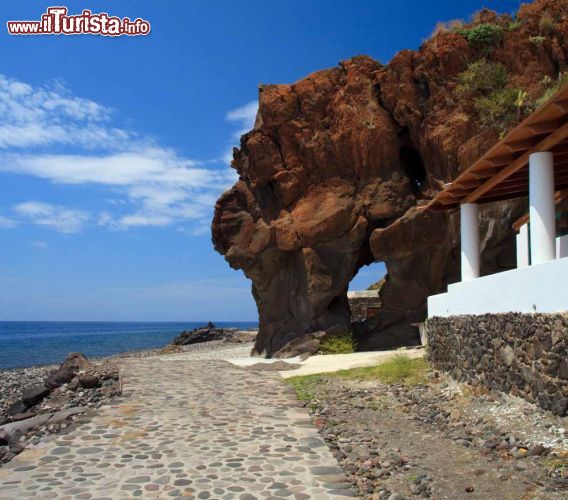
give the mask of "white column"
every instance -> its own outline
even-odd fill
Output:
[[[530,214],[530,236],[531,264],[537,264],[555,259],[556,249],[556,236],[554,188],[554,168],[553,153],[549,152],[532,153],[529,158],[529,192]]]
[[[520,228],[519,232],[516,236],[516,246],[517,264],[517,268],[525,267],[529,266],[529,245],[528,224],[523,224]]]
[[[479,235],[478,204],[465,203],[460,205],[461,225],[461,273],[462,281],[466,281],[480,277],[480,258]]]

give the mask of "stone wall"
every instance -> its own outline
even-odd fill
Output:
[[[349,305],[351,312],[351,322],[361,322],[374,314],[372,313],[382,305],[377,291],[363,291],[361,292],[348,292],[348,299]],[[368,308],[372,308],[371,311],[367,312]]]
[[[430,359],[434,367],[447,372],[457,380],[506,392],[519,396],[559,415],[564,416],[568,414],[568,314],[531,314],[509,313],[464,316],[436,317],[429,319],[427,324]]]

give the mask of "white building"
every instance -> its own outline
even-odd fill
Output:
[[[523,313],[542,312],[548,313],[568,311],[568,236],[566,232],[567,214],[562,210],[568,199],[568,87],[564,87],[550,100],[521,123],[435,197],[428,209],[441,210],[461,209],[461,282],[449,285],[446,293],[428,297],[428,317],[472,314],[519,312]],[[478,211],[480,204],[525,196],[529,198],[529,214],[514,225],[517,232],[517,268],[506,272],[480,277],[480,257]]]

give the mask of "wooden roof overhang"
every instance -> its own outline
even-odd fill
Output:
[[[568,188],[568,85],[559,90],[553,97],[513,129],[480,158],[437,194],[427,207],[434,210],[447,210],[455,208],[462,203],[482,203],[527,196],[529,191],[528,172],[529,155],[536,152],[551,151],[554,155],[555,179],[555,187],[557,191]]]

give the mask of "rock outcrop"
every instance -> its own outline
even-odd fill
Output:
[[[178,336],[173,339],[170,346],[181,346],[218,340],[234,343],[254,342],[257,334],[257,330],[239,330],[235,328],[220,328],[211,322],[206,325],[190,330],[185,330]]]
[[[499,129],[481,123],[471,99],[456,94],[457,76],[471,63],[481,59],[504,65],[510,85],[527,92],[527,98],[537,98],[544,92],[545,76],[552,82],[566,66],[568,55],[568,25],[566,1],[543,0],[521,7],[515,23],[509,15],[499,16],[489,11],[479,12],[473,25],[488,24],[500,27],[500,41],[493,47],[479,46],[454,29],[443,30],[415,51],[403,50],[386,67],[364,55],[340,63],[339,67],[314,73],[291,85],[262,85],[259,90],[259,109],[254,129],[242,137],[240,149],[235,149],[233,165],[239,174],[239,181],[217,201],[212,230],[215,247],[234,269],[241,269],[252,282],[252,291],[258,307],[260,327],[254,352],[270,356],[282,355],[291,341],[318,332],[341,333],[351,328],[346,292],[350,281],[360,268],[374,261],[385,261],[389,275],[380,291],[381,312],[355,330],[362,349],[407,343],[418,335],[411,323],[425,319],[427,295],[442,292],[448,283],[458,279],[459,234],[455,215],[423,211],[423,204],[499,139]],[[524,210],[523,200],[483,207],[483,272],[490,272],[514,266],[512,220]],[[550,17],[553,28],[540,40],[543,15]]]

